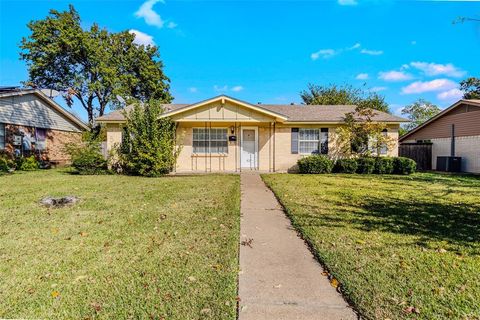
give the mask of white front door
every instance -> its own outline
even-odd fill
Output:
[[[258,153],[257,136],[257,132],[258,132],[256,127],[249,127],[245,128],[242,128],[241,147],[241,167],[243,168],[255,170],[258,166]]]

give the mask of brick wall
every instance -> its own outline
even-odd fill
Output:
[[[82,135],[81,133],[56,130],[46,129],[46,150],[35,150],[35,144],[32,144],[32,151],[24,151],[24,155],[34,154],[43,160],[47,160],[55,164],[67,164],[70,160],[69,156],[65,152],[64,148],[67,143],[80,143]],[[14,146],[13,142],[14,140],[14,135],[21,135],[22,132],[34,136],[35,129],[32,127],[6,124],[6,147],[5,145],[6,152],[13,155],[15,153],[15,149],[20,149],[20,146]]]

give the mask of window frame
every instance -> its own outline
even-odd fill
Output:
[[[303,155],[314,155],[312,154],[321,155],[328,155],[329,149],[328,145],[329,143],[328,138],[329,140],[329,129],[328,127],[322,128],[317,127],[313,128],[300,128],[302,127],[298,128],[298,140],[297,144],[298,150],[298,154]],[[300,138],[302,129],[303,130],[316,130],[318,133],[318,140],[308,140],[302,139]],[[301,142],[317,142],[317,152],[301,152],[301,150],[300,146]],[[322,145],[323,143],[323,138],[322,134],[326,132],[326,153],[321,152],[323,151]],[[326,129],[328,131],[322,131],[322,129]]]
[[[321,133],[319,128],[299,128],[298,137],[298,153],[302,155],[309,155],[316,154],[320,154],[321,150],[320,144],[321,138]],[[301,149],[301,142],[311,142],[309,143],[316,142],[317,144],[317,152],[302,152]],[[305,130],[312,130],[317,131],[318,137],[318,139],[316,140],[311,140],[301,139],[301,132]]]
[[[228,154],[228,140],[229,142],[228,133],[228,128],[226,127],[193,127],[192,130],[192,155],[220,154],[224,155]],[[213,141],[218,143],[219,142],[225,142],[226,144],[224,147],[225,152],[212,152],[211,149],[211,144]],[[220,130],[225,130],[225,140],[221,139],[216,139],[212,140],[211,137],[211,132],[209,132],[213,129],[214,130],[222,129]],[[194,131],[197,130],[207,130],[208,132],[208,140],[195,140],[195,135]],[[204,146],[205,150],[206,151],[202,152],[195,151],[195,147],[194,145],[195,141],[206,142],[208,142],[208,146]],[[217,147],[218,149],[218,144]]]

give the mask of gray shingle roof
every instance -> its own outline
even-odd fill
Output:
[[[351,105],[287,105],[265,104],[258,104],[257,107],[283,115],[288,118],[287,122],[342,122],[346,113],[352,112],[355,110],[355,106]],[[375,111],[376,113],[372,120],[384,122],[408,122],[406,119],[380,111]],[[125,119],[121,111],[115,111],[98,118],[97,121],[121,121]],[[189,106],[189,104],[165,104],[164,107],[167,112],[172,111]],[[126,108],[127,112],[130,107],[130,106]]]

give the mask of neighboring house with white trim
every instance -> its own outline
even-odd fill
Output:
[[[0,152],[12,155],[34,155],[39,159],[56,164],[63,164],[69,162],[69,156],[65,153],[64,148],[67,143],[77,143],[81,141],[82,132],[89,129],[87,125],[75,116],[64,109],[53,100],[39,90],[34,89],[0,88]]]
[[[432,142],[432,153],[431,157],[433,170],[437,170],[437,157],[448,157],[450,156],[461,157],[462,172],[480,173],[480,100],[471,99],[465,100],[460,100],[419,126],[399,138],[400,144],[407,144]]]
[[[197,172],[258,170],[272,172],[294,170],[298,159],[305,155],[320,153],[335,156],[336,152],[335,139],[336,129],[344,124],[345,114],[355,110],[355,106],[336,105],[332,106],[318,105],[287,105],[253,104],[222,95],[201,102],[190,104],[165,104],[163,117],[170,117],[177,125],[177,143],[182,146],[175,170],[179,172]],[[125,120],[123,111],[114,111],[95,120],[105,125],[107,132],[107,149],[111,149],[116,144],[120,144],[122,140],[122,128]],[[383,112],[375,111],[374,120],[387,123],[387,134],[396,142],[398,138],[398,128],[405,119]],[[395,157],[398,152],[397,144],[387,154]]]

